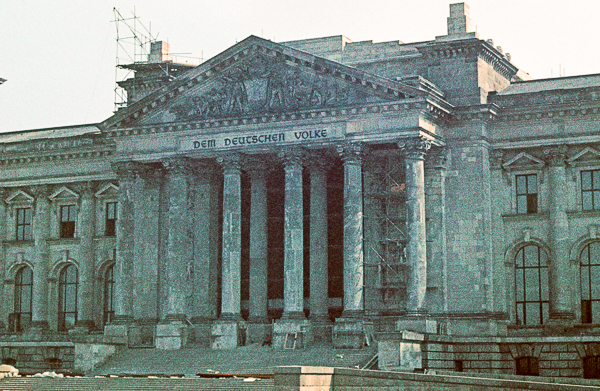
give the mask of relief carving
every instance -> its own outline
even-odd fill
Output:
[[[169,112],[175,116],[177,121],[202,120],[243,115],[247,114],[274,113],[303,109],[338,106],[367,100],[367,94],[354,90],[343,91],[342,81],[326,79],[310,71],[306,71],[295,65],[288,64],[285,60],[264,57],[257,54],[253,59],[243,63],[237,64],[222,72],[218,78],[211,82],[212,86],[206,91],[170,108]]]

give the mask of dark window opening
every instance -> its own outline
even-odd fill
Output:
[[[49,369],[61,369],[63,365],[63,363],[61,359],[52,357],[50,358],[48,358],[44,361],[46,362]]]
[[[455,373],[456,372],[463,372],[463,361],[461,360],[454,360]]]
[[[583,359],[583,373],[584,378],[589,379],[600,379],[600,356],[589,356],[584,358]]]
[[[116,232],[117,210],[117,202],[107,202],[106,205],[105,233],[105,236],[111,237],[116,236]]]
[[[60,213],[60,238],[73,238],[75,231],[75,222],[76,218],[75,205],[67,205],[61,206]]]
[[[549,305],[548,272],[547,255],[541,248],[535,245],[529,245],[522,248],[517,254],[515,259],[516,315],[517,324],[528,325],[537,325],[542,324],[549,318]]]
[[[538,209],[538,205],[537,174],[531,174],[527,175],[516,175],[516,188],[517,214],[530,214],[537,213]]]
[[[17,208],[16,233],[16,241],[22,241],[31,240],[31,231],[32,215],[31,208]]]
[[[107,269],[105,273],[104,284],[104,299],[103,316],[103,320],[104,324],[111,323],[114,319],[114,287],[115,283],[114,276],[114,265],[110,265]]]
[[[582,210],[596,210],[600,209],[600,170],[592,170],[588,171],[581,171],[581,184],[582,206]]]
[[[24,267],[18,271],[15,277],[14,310],[13,314],[9,317],[9,325],[12,332],[21,332],[27,329],[31,321],[32,315],[33,274],[31,268],[27,267]]]
[[[77,317],[78,273],[77,268],[73,265],[69,265],[61,271],[59,279],[59,298],[58,321],[58,331],[65,331],[74,327],[76,323]]]
[[[600,317],[600,242],[593,242],[584,247],[581,253],[581,262],[580,271],[582,323],[599,323]]]
[[[539,362],[538,358],[529,356],[524,356],[526,357],[521,357],[516,359],[516,374],[524,376],[539,376]]]
[[[17,360],[13,358],[3,358],[1,362],[6,365],[16,366],[17,362]]]

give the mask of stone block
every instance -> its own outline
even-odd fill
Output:
[[[158,324],[156,327],[156,333],[155,348],[163,350],[175,350],[180,349],[187,344],[188,334],[187,326],[180,322],[174,322],[170,323]]]
[[[214,349],[232,349],[238,346],[239,330],[239,326],[237,321],[215,321],[211,327],[211,340],[212,338],[211,347]]]
[[[303,349],[311,340],[312,335],[309,321],[304,319],[278,319],[273,325],[273,348],[278,349]]]
[[[246,332],[247,336],[246,344],[263,344],[266,337],[272,338],[273,331],[272,329],[272,325],[268,323],[248,323]]]

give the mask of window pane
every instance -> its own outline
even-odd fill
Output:
[[[65,315],[65,325],[67,329],[73,328],[75,324],[76,320],[76,314],[72,313],[68,313],[66,314]]]
[[[582,209],[585,210],[593,210],[592,193],[591,191],[585,191],[583,192],[582,193]]]
[[[518,269],[516,272],[516,300],[519,301],[524,301],[523,277],[522,270],[524,269]]]
[[[536,193],[537,193],[537,175],[533,174],[535,175],[528,175],[527,178],[527,191],[529,194]]]
[[[539,258],[540,266],[546,267],[547,265],[547,256],[545,252],[545,251],[540,248],[538,248],[539,252]]]
[[[32,271],[29,267],[25,267],[22,272],[22,283],[25,285],[31,285],[32,283],[33,276],[32,275]]]
[[[590,298],[589,281],[589,267],[582,267],[581,270],[581,288],[582,300],[589,300]]]
[[[595,209],[600,209],[600,191],[596,190],[593,193],[593,200],[592,204],[593,204],[592,208]]]
[[[593,173],[592,182],[592,188],[595,189],[600,189],[600,170],[595,170],[591,173]]]
[[[590,264],[596,264],[596,265],[600,264],[600,242],[593,242],[589,244],[590,252],[589,251],[590,260]]]
[[[543,317],[542,319],[542,323],[545,323],[549,318],[549,303],[542,303],[542,313]]]
[[[528,194],[527,197],[527,213],[537,213],[538,207],[537,194],[535,193],[533,194]]]
[[[522,267],[523,265],[524,248],[520,250],[519,251],[515,259],[515,260],[517,267]]]
[[[526,324],[532,325],[539,324],[540,324],[540,304],[538,303],[527,303],[525,304],[526,312]]]
[[[527,196],[525,195],[521,195],[517,196],[517,213],[521,214],[523,213],[527,213]]]
[[[591,289],[591,299],[594,300],[600,300],[600,266],[593,266],[591,267],[590,267]]]
[[[538,269],[525,269],[525,299],[528,301],[539,301],[540,297],[539,284],[539,278]]]
[[[21,300],[21,309],[20,307],[21,312],[31,312],[31,305],[32,295],[31,288],[29,287],[25,287],[22,291]]]
[[[592,301],[591,307],[591,322],[594,323],[600,323],[600,301]]]
[[[526,176],[520,175],[519,174],[516,178],[516,182],[517,194],[526,194],[527,192],[527,183]]]
[[[540,274],[540,279],[541,287],[540,285],[541,300],[544,301],[549,300],[548,276],[548,269],[546,268],[541,268],[540,270],[539,268]]]
[[[582,171],[581,174],[581,182],[582,190],[588,190],[592,189],[592,185],[591,180],[592,182],[592,176],[590,171]]]
[[[537,246],[529,245],[531,246],[527,246],[524,248],[525,256],[525,266],[528,267],[534,267],[539,265],[538,251],[538,247]]]
[[[524,321],[524,313],[523,315],[524,305],[521,303],[517,303],[517,324],[525,324]]]

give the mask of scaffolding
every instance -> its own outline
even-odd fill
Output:
[[[380,291],[382,303],[385,311],[402,311],[406,304],[406,291],[408,279],[408,266],[406,260],[406,247],[407,241],[405,217],[406,213],[405,205],[406,201],[404,174],[404,169],[401,158],[396,153],[386,153],[377,157],[370,170],[366,193],[368,207],[365,212],[365,218],[369,227],[365,243],[371,259],[367,260],[364,266],[376,269],[373,274],[377,277],[371,282],[371,287]]]

